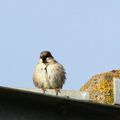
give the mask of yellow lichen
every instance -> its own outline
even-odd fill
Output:
[[[90,96],[90,99],[96,102],[108,104],[112,104],[114,100],[113,87],[113,78],[120,78],[120,70],[114,70],[112,71],[100,74],[98,74],[94,76],[82,87],[81,87],[80,91],[85,91],[89,92]]]

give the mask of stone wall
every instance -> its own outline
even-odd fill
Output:
[[[113,79],[116,78],[120,78],[120,70],[112,70],[112,71],[99,74],[96,75],[91,78],[85,85],[80,88],[81,93],[82,92],[84,91],[89,93],[90,99],[91,100],[95,102],[107,104],[113,104],[114,100],[113,87]]]

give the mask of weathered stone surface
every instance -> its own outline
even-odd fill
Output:
[[[114,104],[119,104],[120,106],[120,78],[114,78]]]
[[[120,70],[112,70],[112,71],[99,74],[96,75],[91,78],[85,85],[80,88],[80,91],[83,92],[83,91],[88,92],[90,96],[90,100],[94,101],[95,102],[107,104],[113,104],[114,100],[113,85],[113,79],[116,78],[120,78]]]

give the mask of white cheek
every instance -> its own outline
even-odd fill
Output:
[[[46,60],[49,60],[49,58],[46,58]]]
[[[50,62],[50,58],[46,58],[46,62]]]

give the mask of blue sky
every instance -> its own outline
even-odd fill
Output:
[[[22,88],[23,87],[29,88],[34,86],[32,80],[32,76],[35,64],[38,62],[39,55],[42,50],[50,50],[55,58],[65,67],[67,74],[67,79],[63,89],[78,89],[94,75],[98,73],[111,70],[120,68],[120,54],[119,56],[120,48],[120,0],[1,0],[0,3],[0,61],[0,74],[1,72],[0,86],[18,87]]]

